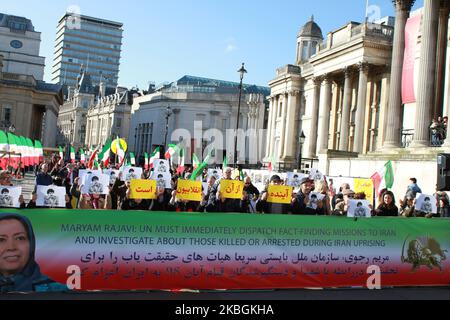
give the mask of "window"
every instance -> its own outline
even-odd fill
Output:
[[[122,123],[122,119],[121,118],[117,118],[116,121],[116,126],[117,128],[121,128]]]
[[[317,50],[317,44],[319,44],[315,41],[313,42],[312,43],[311,54],[314,55],[316,54]]]
[[[11,122],[11,113],[12,107],[8,105],[3,108],[2,119],[2,121],[8,124]]]
[[[303,41],[302,54],[302,60],[306,60],[309,59],[309,42],[307,41]]]

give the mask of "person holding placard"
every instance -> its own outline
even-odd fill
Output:
[[[300,182],[300,190],[297,194],[292,201],[292,213],[296,215],[324,215],[323,202],[319,201],[316,209],[311,208],[311,193],[314,187],[314,181],[308,177],[303,177]]]
[[[13,185],[11,181],[12,178],[10,173],[8,171],[4,170],[2,171],[0,171],[0,186],[11,187],[13,187]],[[18,201],[19,199],[20,208],[25,208],[26,206],[23,195],[20,195]]]
[[[223,177],[221,180],[216,182],[217,188],[217,202],[218,210],[219,212],[230,213],[237,213],[242,212],[242,210],[241,203],[242,199],[229,199],[225,198],[222,191],[221,192],[221,187],[220,185],[221,181],[237,181],[232,179],[232,169],[230,168],[226,168],[224,172]]]
[[[207,189],[206,192],[203,197],[200,208],[198,209],[202,212],[216,212],[216,191],[214,191],[214,184],[215,186],[217,180],[215,176],[213,175],[209,177]]]
[[[282,186],[283,182],[280,176],[275,175],[270,178],[269,186],[261,193],[260,198],[256,203],[256,211],[265,214],[287,214],[290,212],[291,206],[290,204],[286,204],[280,203],[269,202],[269,192],[270,186]]]

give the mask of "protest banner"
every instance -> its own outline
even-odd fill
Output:
[[[147,199],[151,200],[156,199],[156,192],[157,190],[156,181],[152,180],[131,180],[130,191],[130,198],[133,199]]]
[[[267,202],[274,203],[286,204],[290,204],[292,200],[292,197],[293,187],[287,186],[272,186],[272,185],[268,187],[268,197]]]
[[[357,193],[361,193],[362,191],[365,195],[370,204],[374,204],[375,197],[374,192],[374,188],[373,181],[370,179],[363,179],[355,178],[354,181],[354,191]]]
[[[38,209],[30,210],[5,209],[0,212],[14,212],[29,218],[36,235],[36,260],[42,273],[63,284],[74,274],[68,270],[80,269],[80,291],[97,290],[166,290],[183,288],[197,290],[223,289],[236,290],[264,290],[306,288],[367,287],[369,268],[378,267],[382,287],[409,286],[450,286],[450,260],[447,256],[450,249],[450,219],[409,219],[387,218],[360,219],[356,221],[339,217],[321,217],[270,215],[233,215],[217,213],[212,215],[162,212],[55,210]]]
[[[223,198],[228,199],[242,199],[243,196],[244,182],[236,180],[221,180],[220,183],[220,192]]]
[[[180,200],[193,201],[198,201],[198,202],[202,201],[202,182],[200,181],[182,180],[178,180],[177,187],[177,191],[176,198]]]

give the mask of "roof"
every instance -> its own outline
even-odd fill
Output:
[[[82,20],[99,24],[107,25],[116,28],[121,28],[123,27],[123,23],[113,21],[84,15],[76,14],[77,13],[66,12],[60,20],[59,23],[60,23],[66,18],[75,15],[81,18],[81,20]]]
[[[194,92],[196,88],[208,88],[218,93],[222,93],[235,92],[239,87],[240,83],[221,80],[199,77],[195,76],[185,75],[176,82],[172,84],[172,88],[174,85],[178,87],[183,86],[191,86]],[[243,84],[243,88],[246,93],[258,93],[266,95],[270,95],[270,88],[261,86],[247,84]]]
[[[314,22],[314,16],[312,16],[310,21],[309,21],[301,28],[299,32],[298,37],[311,37],[323,39],[323,36],[322,31],[318,24]]]
[[[31,20],[24,17],[17,16],[0,13],[0,27],[10,27],[10,22],[14,22],[19,23],[25,25],[25,30],[21,30],[24,31],[29,31],[34,32],[35,30]]]

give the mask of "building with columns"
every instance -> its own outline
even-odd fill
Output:
[[[171,143],[183,141],[188,155],[186,161],[189,161],[192,153],[200,157],[207,146],[213,142],[217,143],[213,157],[217,163],[222,163],[226,152],[230,164],[234,162],[233,152],[234,148],[234,138],[226,137],[228,129],[236,130],[239,95],[239,83],[189,76],[185,76],[177,81],[159,88],[155,92],[134,99],[129,136],[129,149],[135,152],[136,156],[142,158],[145,152],[150,153],[158,146],[164,146],[164,142]],[[238,145],[245,142],[247,146],[245,152],[238,152],[238,159],[240,163],[261,161],[264,155],[265,147],[264,137],[260,129],[265,129],[267,104],[265,97],[269,94],[269,88],[250,85],[243,85],[243,92],[241,102],[239,128],[248,133],[250,128],[262,134],[254,138],[241,136]],[[219,141],[213,129],[217,130],[223,137],[223,141]],[[176,129],[183,134],[174,136]],[[251,160],[251,154],[256,158]]]
[[[397,0],[392,2],[396,10],[395,25],[351,22],[325,36],[312,18],[300,31],[297,38],[296,64],[278,68],[276,78],[269,83],[271,89],[268,133],[265,163],[273,156],[278,160],[280,169],[290,170],[298,168],[299,158],[314,158],[320,170],[329,176],[347,176],[368,178],[389,160],[393,161],[396,178],[394,189],[397,195],[403,197],[409,178],[414,174],[426,191],[434,193],[436,181],[436,157],[438,153],[450,151],[450,135],[442,148],[431,145],[430,126],[434,117],[450,114],[449,101],[449,1],[431,0],[424,1],[424,8],[413,13],[421,15],[421,22],[417,40],[415,59],[415,102],[404,104],[402,100],[402,81],[405,52],[405,29],[414,1]],[[411,143],[405,143],[405,131],[413,137]],[[299,143],[302,132],[307,139],[303,145]],[[417,171],[418,160],[424,170]]]
[[[96,148],[97,146],[102,147],[109,138],[120,137],[127,137],[129,132],[131,116],[131,107],[133,103],[133,99],[141,95],[135,90],[129,90],[125,88],[117,87],[115,93],[107,96],[105,94],[106,87],[103,83],[101,86],[99,98],[96,102],[90,106],[87,115],[87,126],[85,142],[86,147],[92,150]]]

